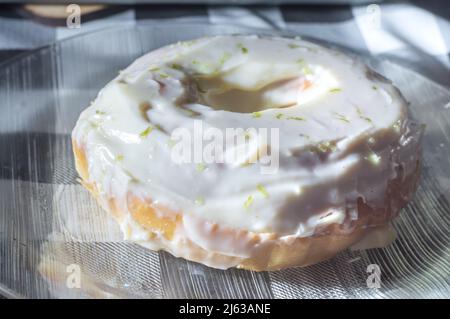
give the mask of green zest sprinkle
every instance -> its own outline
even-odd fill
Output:
[[[371,164],[376,165],[378,165],[380,163],[381,159],[382,158],[373,152],[366,158]]]
[[[345,116],[335,112],[334,113],[335,118],[342,121],[346,123],[350,123],[350,122]]]
[[[359,117],[364,120],[370,123],[373,123],[371,119],[363,114],[359,107],[356,107],[356,110]]]
[[[278,113],[276,116],[277,119],[281,119],[283,116],[283,114],[282,113]]]
[[[178,42],[178,44],[184,47],[189,47],[193,45],[197,42],[196,40],[192,40],[190,41],[184,41]]]
[[[335,143],[327,141],[327,142],[320,143],[318,146],[319,151],[324,152],[332,152],[336,150],[336,146]]]
[[[300,46],[296,44],[288,44],[288,47],[292,49],[299,48]]]
[[[400,132],[400,126],[401,128],[400,121],[401,120],[399,120],[395,122],[393,126],[393,128],[397,131],[395,132]]]
[[[182,66],[180,64],[174,63],[172,65],[171,63],[171,68],[177,70],[181,70],[182,68]]]
[[[161,132],[166,133],[166,132],[161,125],[157,124],[155,124],[155,129],[156,129]]]
[[[170,139],[167,141],[167,146],[168,144],[169,148],[173,148],[177,143],[178,142],[172,139]]]
[[[372,86],[373,91],[374,90],[378,90],[378,87],[374,85],[375,86]]]
[[[332,88],[334,89],[330,89],[329,92],[333,93],[337,93],[342,91],[342,89],[340,88]]]
[[[206,74],[213,72],[214,68],[211,64],[204,62],[199,61],[197,60],[193,60],[192,63],[193,65],[197,66],[197,71],[201,73]]]
[[[287,120],[292,120],[305,121],[306,119],[302,117],[296,116],[291,116],[287,117]]]
[[[248,49],[244,46],[242,45],[244,44],[239,43],[238,42],[237,47],[241,49],[241,51],[243,54],[247,54],[248,53]]]
[[[138,179],[134,177],[132,173],[125,169],[123,170],[125,174],[129,177],[130,177],[133,182],[139,182],[139,180]]]
[[[295,62],[302,66],[305,66],[305,60],[302,58],[299,59]]]
[[[310,75],[313,74],[313,73],[310,67],[309,66],[305,66],[302,68],[302,72],[306,75]]]
[[[161,69],[159,67],[156,67],[152,68],[148,71],[153,72],[157,72],[157,73],[160,77],[165,78],[169,77],[169,75],[163,72],[160,72]]]
[[[206,169],[206,165],[202,163],[198,163],[196,167],[198,172],[202,172]]]
[[[231,54],[229,52],[225,52],[222,56],[219,62],[222,65],[228,60],[231,58]]]
[[[94,112],[98,115],[105,115],[106,113],[106,112],[98,110],[97,110]]]
[[[152,132],[153,128],[154,127],[150,126],[148,127],[138,135],[142,138],[143,138],[147,136]]]
[[[268,192],[266,190],[263,185],[259,184],[257,184],[257,188],[260,193],[263,193],[261,194],[265,197],[263,198],[268,198],[269,196]]]
[[[183,107],[178,107],[181,111],[190,117],[200,116],[199,115],[201,114],[197,112],[187,108]]]
[[[247,208],[248,208],[252,205],[253,201],[253,196],[251,195],[249,195],[247,199],[244,203],[244,207]]]
[[[310,140],[311,139],[309,135],[305,134],[300,134],[298,135],[308,140]]]
[[[261,112],[253,112],[252,114],[253,118],[260,118],[262,116]]]
[[[124,157],[124,156],[120,154],[116,156],[116,161],[120,161],[118,162],[123,161]]]
[[[204,205],[205,201],[203,197],[197,197],[194,202],[196,205]]]

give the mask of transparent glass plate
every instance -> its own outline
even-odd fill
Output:
[[[78,183],[71,150],[70,133],[80,113],[95,97],[98,91],[136,58],[149,51],[170,43],[215,34],[247,33],[293,36],[285,33],[220,26],[158,23],[104,30],[72,38],[35,51],[0,66],[0,292],[9,297],[41,298],[62,297],[89,298],[101,297],[173,298],[359,298],[450,297],[450,247],[450,92],[424,77],[393,62],[362,57],[375,69],[393,81],[411,103],[411,112],[418,121],[427,125],[424,137],[424,158],[422,180],[413,201],[406,207],[394,223],[399,238],[387,248],[362,251],[344,251],[331,260],[309,267],[259,273],[234,269],[222,271],[174,257],[164,252],[152,252],[132,243],[122,241],[118,226],[103,212]],[[375,264],[380,268],[380,288],[374,287],[369,266]]]

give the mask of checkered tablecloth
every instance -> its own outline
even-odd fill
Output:
[[[449,54],[450,50],[450,7],[446,1],[430,1],[422,0],[402,3],[356,6],[343,5],[329,6],[295,6],[291,5],[273,6],[250,6],[162,5],[123,7],[115,13],[105,17],[88,21],[81,21],[81,29],[48,26],[30,19],[25,19],[16,6],[11,6],[0,10],[0,62],[19,53],[52,43],[59,40],[83,33],[112,26],[126,26],[138,24],[147,21],[167,20],[179,23],[188,23],[197,22],[219,24],[228,24],[267,29],[283,29],[325,40],[351,49],[359,53],[367,53],[400,61],[446,87],[450,86],[449,70],[450,66]]]

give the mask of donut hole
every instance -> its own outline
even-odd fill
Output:
[[[311,83],[302,76],[300,77],[294,77],[273,81],[259,87],[250,89],[246,88],[237,87],[223,81],[220,77],[208,78],[196,78],[198,93],[197,95],[199,103],[206,105],[214,109],[240,113],[251,113],[271,109],[276,109],[294,106],[298,104],[299,93],[311,86]]]

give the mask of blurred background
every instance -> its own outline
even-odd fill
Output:
[[[396,1],[334,0],[280,0],[276,1],[246,0],[221,1],[217,0],[142,0],[128,1],[124,0],[94,1],[83,0],[69,1],[0,1],[0,63],[20,54],[69,37],[108,27],[126,26],[144,23],[156,23],[162,20],[179,24],[186,23],[196,23],[227,24],[266,29],[286,29],[302,35],[311,36],[346,47],[359,53],[387,57],[416,70],[444,86],[450,87],[449,64],[450,32],[450,3],[444,0]]]

